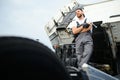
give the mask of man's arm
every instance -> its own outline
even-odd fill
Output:
[[[72,29],[73,34],[77,34],[81,32],[83,30],[83,26],[78,27],[78,28],[74,26]]]

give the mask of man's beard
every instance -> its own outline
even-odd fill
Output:
[[[76,17],[80,18],[82,17],[82,14],[81,13],[80,15]]]

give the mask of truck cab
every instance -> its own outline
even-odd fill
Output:
[[[45,26],[45,30],[48,36],[55,51],[55,53],[61,61],[66,67],[70,66],[76,68],[77,68],[76,62],[75,49],[75,43],[73,42],[74,38],[72,32],[70,31],[72,30],[67,28],[75,16],[75,12],[74,12],[76,8],[81,7],[79,8],[84,8],[85,15],[91,18],[93,22],[93,29],[92,38],[93,36],[94,49],[91,57],[88,63],[90,65],[110,75],[115,76],[120,74],[120,35],[120,7],[119,9],[120,1],[118,0],[109,0],[101,2],[92,4],[83,5],[75,1],[72,1],[69,5],[68,3],[65,7],[61,8],[57,15],[54,16]]]

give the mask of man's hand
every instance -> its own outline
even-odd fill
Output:
[[[90,25],[91,24],[85,23],[82,24],[83,28],[88,28]]]
[[[92,23],[86,23],[89,24],[88,28],[82,28],[84,29],[80,32],[86,32],[90,30],[91,30],[92,26]]]
[[[80,25],[79,22],[75,22],[77,23],[77,28],[83,26],[83,28],[87,28],[91,25],[90,24],[86,23],[84,23]]]

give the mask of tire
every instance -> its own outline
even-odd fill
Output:
[[[10,80],[21,80],[25,79],[36,80],[71,80],[71,79],[68,72],[65,67],[50,49],[41,43],[38,42],[27,38],[19,37],[15,37],[15,36],[13,37],[0,37],[0,70],[1,76],[0,78],[3,80],[3,79]]]

